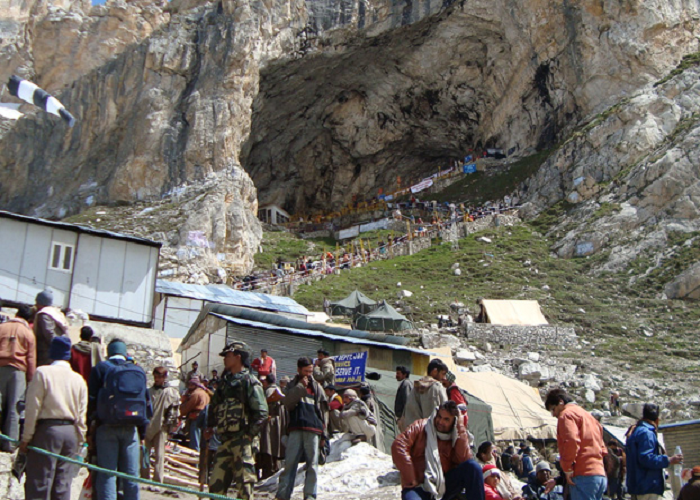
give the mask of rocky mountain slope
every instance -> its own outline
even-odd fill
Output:
[[[696,0],[651,0],[563,2],[551,0],[480,0],[419,2],[290,0],[270,2],[244,0],[153,2],[110,0],[102,7],[82,0],[37,0],[20,3],[0,2],[0,78],[17,72],[56,94],[79,121],[73,129],[26,105],[27,117],[0,127],[0,208],[61,219],[96,205],[158,203],[185,186],[213,186],[209,179],[246,169],[262,203],[273,202],[297,212],[338,209],[356,195],[364,197],[425,174],[474,147],[499,146],[518,158],[546,148],[553,151],[536,175],[521,186],[517,197],[527,203],[523,214],[533,217],[544,212],[558,218],[548,227],[558,256],[605,255],[594,272],[632,272],[632,281],[656,272],[666,275],[666,296],[697,297],[697,162],[697,71],[691,69],[653,88],[686,54],[698,52],[700,8]],[[231,211],[244,215],[251,229],[237,241],[230,230],[222,246],[242,249],[236,262],[253,262],[245,253],[256,249],[255,197],[248,187],[229,191]],[[214,225],[204,224],[205,241],[219,241]],[[209,279],[220,275],[214,262],[206,265]],[[232,265],[225,273],[249,271],[250,265]],[[172,247],[175,253],[187,238],[179,234]]]

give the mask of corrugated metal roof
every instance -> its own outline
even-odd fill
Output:
[[[290,333],[308,336],[328,338],[332,340],[356,344],[369,345],[385,348],[407,351],[420,354],[431,355],[435,353],[433,353],[418,349],[395,344],[374,341],[361,338],[345,336],[335,335],[316,330],[309,330],[297,328],[293,328],[237,318],[217,313],[212,313],[212,315],[231,322],[242,325],[270,330],[286,331]]]
[[[662,430],[668,428],[683,426],[700,424],[700,420],[688,420],[686,421],[682,421],[671,423],[670,423],[659,425],[659,430]]]
[[[271,295],[252,292],[245,292],[237,290],[225,285],[199,285],[171,282],[158,279],[155,288],[157,293],[207,301],[216,303],[282,312],[303,315],[311,315],[307,309],[289,297]]]
[[[53,227],[74,232],[88,234],[113,239],[128,241],[158,248],[162,247],[162,243],[143,238],[138,237],[96,228],[63,222],[49,220],[27,216],[0,210],[0,218],[4,218],[11,219],[23,222]]]
[[[272,327],[277,327],[318,332],[336,337],[341,340],[352,338],[384,345],[405,346],[410,342],[407,337],[398,336],[375,332],[370,332],[359,330],[349,330],[324,324],[310,323],[294,319],[277,314],[273,314],[256,310],[209,302],[205,304],[182,342],[179,349],[181,352],[200,340],[207,334],[203,331],[196,335],[198,327],[207,316],[216,314],[266,324]],[[416,352],[425,352],[417,350]]]

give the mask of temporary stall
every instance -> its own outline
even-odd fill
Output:
[[[373,311],[367,314],[359,314],[354,321],[355,327],[359,329],[371,331],[401,331],[413,328],[413,324],[404,316],[399,313],[385,301],[382,301],[380,305]]]
[[[516,380],[495,372],[469,372],[463,367],[456,365],[453,361],[449,347],[433,349],[455,375],[458,386],[491,406],[492,410],[493,429],[496,440],[556,439],[557,420],[546,410],[537,389]]]
[[[155,327],[166,332],[169,337],[182,338],[186,335],[193,322],[197,319],[204,303],[216,303],[230,305],[245,308],[266,311],[303,321],[311,314],[307,309],[289,297],[279,296],[236,290],[226,285],[211,284],[207,285],[200,285],[172,282],[159,279],[156,283]]]
[[[357,290],[354,290],[348,297],[336,302],[331,302],[331,315],[339,315],[352,316],[355,314],[366,314],[374,311],[377,307],[377,302],[366,296]]]
[[[530,326],[543,325],[547,325],[548,322],[542,313],[538,302],[534,300],[485,300],[482,301],[486,312],[487,318],[486,322],[498,325],[526,325]]]
[[[297,372],[297,360],[302,356],[315,357],[318,349],[327,349],[332,356],[368,351],[367,369],[393,370],[398,365],[408,366],[412,371],[424,373],[428,365],[430,353],[425,351],[409,347],[407,338],[383,333],[339,328],[328,325],[304,322],[279,315],[238,307],[207,303],[183,340],[178,350],[182,355],[183,362],[198,361],[201,370],[221,369],[222,360],[218,355],[225,344],[235,340],[245,342],[256,356],[263,347],[276,362],[278,376],[293,375]]]
[[[685,467],[692,466],[700,464],[700,420],[691,420],[659,425],[659,432],[663,434],[663,444],[669,455],[672,455],[677,445],[681,447],[684,460]]]

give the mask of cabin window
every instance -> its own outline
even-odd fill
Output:
[[[52,244],[51,259],[49,263],[49,268],[53,270],[57,270],[69,272],[72,271],[72,267],[74,254],[74,246],[54,242]]]

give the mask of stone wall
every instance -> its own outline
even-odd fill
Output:
[[[90,321],[89,324],[101,339],[104,351],[111,340],[118,338],[126,342],[128,355],[133,356],[137,364],[143,368],[147,375],[150,385],[152,382],[152,369],[158,366],[166,366],[171,373],[170,377],[172,381],[177,368],[175,363],[169,338],[163,331],[129,326],[113,323]],[[79,338],[79,332],[81,325],[71,325],[70,335],[73,342],[77,342]]]
[[[469,339],[480,340],[497,344],[507,344],[526,345],[532,348],[540,345],[573,346],[577,345],[578,340],[573,327],[553,326],[546,325],[536,326],[525,326],[515,325],[509,326],[474,323],[466,323],[462,328],[461,334]]]
[[[304,233],[300,233],[296,234],[301,238],[306,239],[329,238],[333,236],[333,231],[329,229],[330,230],[322,230]]]

